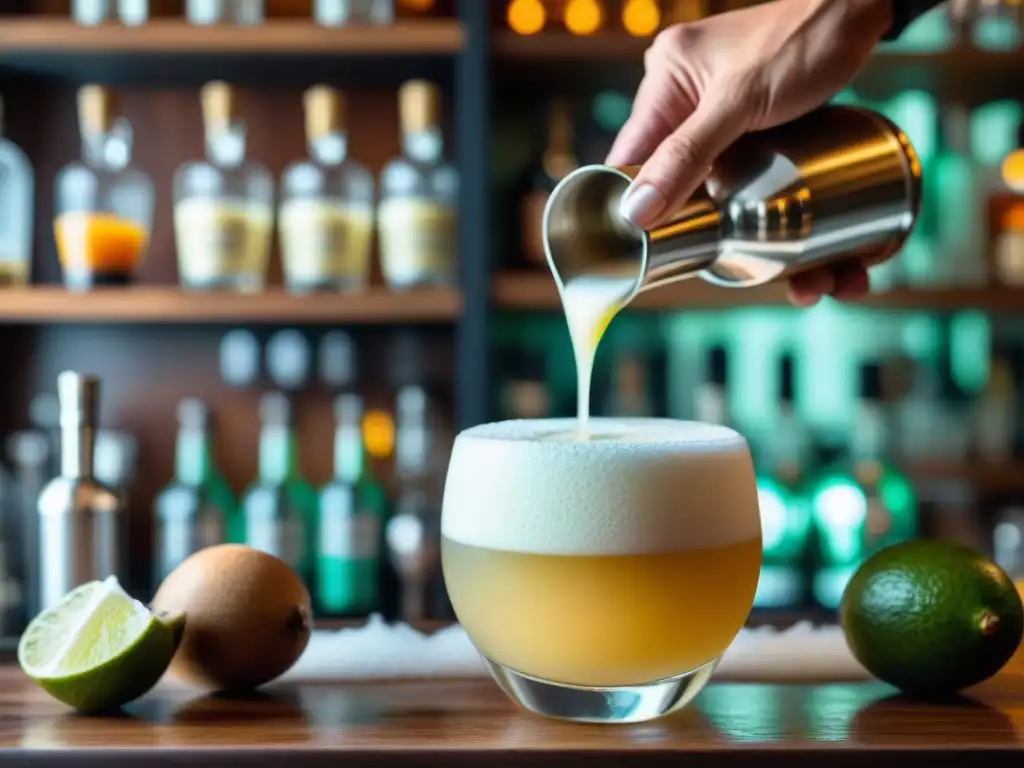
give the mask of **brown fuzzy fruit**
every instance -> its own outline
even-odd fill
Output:
[[[269,554],[241,545],[229,544],[204,548],[184,560],[161,584],[152,603],[153,610],[181,611],[185,613],[185,629],[181,644],[170,666],[170,673],[185,682],[215,691],[241,691],[254,689],[282,675],[296,662],[307,645],[311,632],[311,612],[309,595],[301,580],[283,561]]]

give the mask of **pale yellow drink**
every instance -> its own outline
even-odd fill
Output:
[[[754,472],[745,440],[729,428],[663,419],[597,419],[592,420],[589,440],[578,437],[575,420],[519,421],[485,425],[464,431],[456,441],[446,484],[442,524],[442,552],[446,586],[459,619],[477,648],[490,660],[521,674],[560,684],[602,687],[639,686],[690,672],[718,658],[744,623],[753,602],[761,561],[761,539]]]

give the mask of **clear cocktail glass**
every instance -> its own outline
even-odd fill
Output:
[[[522,707],[541,715],[583,722],[638,722],[662,716],[687,704],[708,682],[720,658],[745,621],[753,602],[761,563],[761,539],[755,475],[746,439],[727,427],[665,419],[592,419],[589,439],[580,438],[574,418],[490,423],[462,431],[455,443],[446,481],[442,519],[442,555],[446,585],[458,618],[501,688]]]

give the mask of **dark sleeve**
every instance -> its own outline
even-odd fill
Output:
[[[928,11],[941,4],[944,0],[890,0],[892,7],[892,24],[882,40],[895,40],[914,21]]]

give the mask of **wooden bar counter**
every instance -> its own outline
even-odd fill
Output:
[[[372,768],[450,766],[561,766],[643,768],[650,766],[763,768],[767,766],[868,766],[875,768],[912,765],[993,767],[1024,764],[1024,678],[995,680],[971,692],[973,697],[942,705],[916,703],[894,696],[892,689],[878,683],[795,685],[719,683],[710,685],[691,707],[663,720],[631,726],[578,725],[540,719],[516,709],[489,680],[437,681],[299,685],[249,700],[197,698],[171,687],[160,688],[129,707],[122,717],[86,717],[75,715],[34,688],[15,667],[0,668],[0,766],[148,766],[204,766]]]

